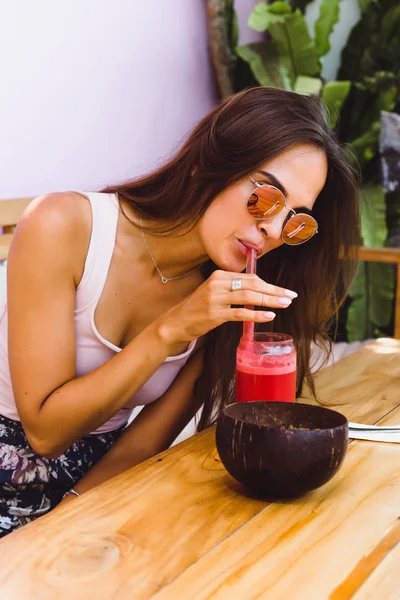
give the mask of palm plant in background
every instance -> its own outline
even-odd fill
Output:
[[[236,52],[239,57],[248,63],[255,78],[262,85],[273,85],[300,93],[320,94],[327,106],[332,128],[336,125],[339,111],[349,92],[351,85],[349,81],[323,81],[321,75],[322,68],[321,59],[330,49],[329,37],[339,17],[339,8],[340,0],[322,0],[320,15],[315,27],[315,36],[313,40],[303,15],[299,8],[293,8],[287,1],[279,0],[269,5],[264,2],[257,5],[250,16],[249,26],[260,32],[268,32],[269,39],[263,42],[236,47]]]
[[[265,39],[260,42],[238,46],[238,27],[232,0],[208,0],[210,43],[221,92],[223,96],[253,85],[272,85],[304,94],[319,94],[327,107],[331,126],[336,129],[339,139],[358,160],[362,173],[362,232],[364,245],[375,247],[393,243],[400,238],[400,174],[397,188],[387,176],[385,187],[382,180],[379,147],[381,122],[400,110],[400,6],[397,0],[360,0],[361,18],[351,32],[343,52],[337,80],[327,81],[322,78],[322,59],[330,49],[329,38],[339,18],[341,0],[322,0],[314,31],[312,35],[304,17],[305,6],[312,0],[277,0],[269,4],[260,1],[249,16],[249,26],[259,32],[265,32]],[[393,309],[394,275],[391,265],[361,263],[342,317],[345,322],[346,337],[349,341],[390,334]],[[398,147],[400,147],[400,124],[398,126]],[[394,137],[396,132],[390,119]]]

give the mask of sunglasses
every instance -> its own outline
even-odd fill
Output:
[[[283,225],[281,236],[283,242],[289,245],[299,245],[311,239],[318,231],[318,223],[311,215],[304,213],[296,213],[296,211],[286,205],[286,199],[281,190],[269,184],[261,184],[257,182],[250,175],[249,178],[256,187],[250,196],[247,205],[248,212],[255,220],[263,220],[273,218],[285,208],[290,211]]]

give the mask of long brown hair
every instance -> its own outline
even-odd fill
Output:
[[[345,298],[354,273],[352,249],[360,243],[358,179],[328,125],[323,106],[318,98],[303,96],[277,88],[255,87],[231,96],[213,109],[195,128],[177,154],[163,166],[149,175],[123,184],[107,188],[107,192],[115,192],[145,218],[154,219],[163,224],[157,230],[160,235],[178,231],[182,226],[195,225],[218,194],[240,180],[289,147],[299,143],[310,143],[324,150],[328,163],[328,173],[325,185],[314,205],[313,214],[319,223],[319,234],[303,245],[293,247],[282,245],[257,261],[257,273],[263,279],[276,285],[296,290],[299,296],[289,308],[278,312],[273,324],[256,326],[257,330],[272,329],[291,334],[294,338],[298,356],[297,394],[300,396],[304,379],[315,393],[310,367],[311,342],[324,344],[328,356],[330,349],[328,331],[332,319]],[[228,322],[210,332],[206,339],[204,371],[196,386],[196,394],[205,403],[197,429],[202,429],[214,421],[222,406],[234,400],[235,351],[241,334],[241,324]],[[204,267],[204,275],[208,276],[218,267],[210,261]]]

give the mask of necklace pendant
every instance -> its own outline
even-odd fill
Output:
[[[165,284],[169,281],[168,278],[167,278],[163,276],[161,278],[163,284]]]

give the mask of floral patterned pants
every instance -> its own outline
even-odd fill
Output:
[[[64,493],[72,487],[100,460],[122,433],[125,426],[110,432],[85,436],[77,441],[56,459],[49,459],[35,453],[30,446],[20,422],[12,420],[0,415],[0,538],[21,526],[48,512],[60,502]]]

